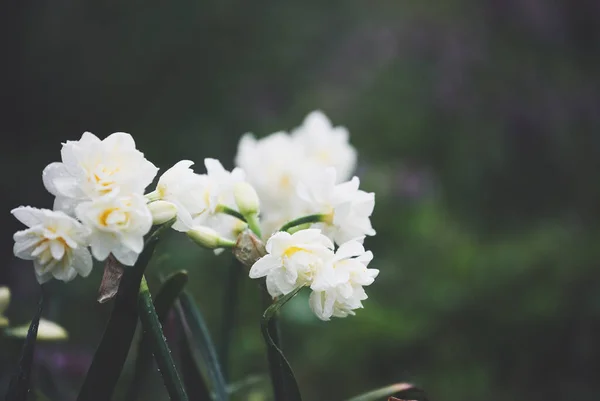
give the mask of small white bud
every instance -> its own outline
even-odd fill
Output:
[[[226,247],[229,248],[233,247],[236,244],[232,241],[224,238],[219,235],[218,232],[211,228],[206,226],[197,226],[187,232],[188,237],[198,244],[205,247],[210,249]]]
[[[235,201],[241,214],[245,216],[250,215],[255,215],[259,213],[260,202],[257,194],[254,188],[249,184],[245,182],[239,182],[234,185],[234,189],[233,189]]]
[[[166,201],[158,200],[148,204],[148,207],[152,215],[153,225],[158,225],[163,224],[177,216],[177,208],[175,204]]]
[[[4,311],[6,310],[9,304],[10,300],[10,291],[8,287],[0,287],[0,327],[6,327],[9,323],[8,319],[3,316]]]

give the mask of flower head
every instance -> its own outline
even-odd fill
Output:
[[[324,222],[315,225],[338,244],[342,244],[348,241],[367,235],[375,235],[375,231],[372,227],[370,219],[375,203],[374,194],[359,190],[359,177],[354,177],[349,181],[336,185],[336,170],[330,167],[321,176],[316,176],[312,179],[298,184],[298,196],[306,202],[307,208],[312,213],[319,213],[324,215]]]
[[[143,153],[136,149],[135,143],[131,135],[122,132],[114,133],[103,140],[86,131],[79,141],[67,141],[63,146],[61,152],[62,162],[51,163],[43,170],[43,181],[47,190],[55,196],[55,209],[64,211],[69,214],[73,213],[76,206],[81,202],[111,195],[143,194],[144,189],[149,185],[155,176],[158,169],[144,157]]]
[[[368,263],[372,260],[373,256],[370,251],[366,251],[360,241],[349,241],[339,247],[330,264],[321,269],[311,285],[313,292],[310,297],[309,301],[312,311],[322,320],[329,320],[332,316],[343,317],[354,314],[354,310],[362,307],[362,301],[368,298],[363,287],[372,284],[380,270],[367,268]]]
[[[43,283],[53,277],[66,282],[75,278],[78,274],[84,277],[88,276],[92,268],[92,259],[87,249],[90,230],[75,219],[62,212],[28,207],[19,207],[10,212],[28,228],[14,234],[14,255],[20,258],[33,261],[38,282]]]
[[[357,153],[356,150],[349,142],[349,133],[345,127],[333,127],[330,121],[323,112],[318,110],[310,113],[304,120],[301,126],[292,131],[291,135],[296,140],[297,146],[300,146],[305,156],[316,168],[320,170],[325,167],[334,167],[337,173],[337,177],[340,182],[349,179],[356,166]]]
[[[284,232],[277,232],[267,241],[266,248],[267,254],[256,262],[251,268],[249,274],[250,278],[258,278],[266,276],[266,282],[269,293],[274,297],[290,292],[299,286],[310,285],[314,277],[333,256],[333,243],[317,229],[307,229],[291,234]]]
[[[90,237],[91,251],[95,258],[102,261],[106,259],[111,252],[123,265],[134,265],[143,248],[143,236],[148,233],[152,225],[152,216],[144,197],[138,194],[133,194],[128,196],[106,197],[99,198],[93,201],[85,202],[77,206],[76,211],[77,216],[84,224],[92,229]]]
[[[263,212],[270,213],[280,213],[294,208],[295,194],[296,185],[306,173],[306,164],[308,160],[304,158],[302,152],[295,139],[285,132],[277,132],[258,140],[250,134],[243,135],[239,143],[236,164],[246,171],[248,181],[256,190],[263,206]]]

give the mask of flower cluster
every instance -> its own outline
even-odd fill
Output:
[[[367,297],[363,288],[372,283],[379,271],[366,268],[373,255],[362,246],[365,236],[375,235],[370,219],[375,204],[374,194],[359,190],[359,179],[351,176],[356,164],[356,151],[349,143],[348,131],[342,127],[334,127],[323,113],[316,111],[307,116],[302,125],[289,132],[278,132],[258,140],[248,133],[241,138],[236,159],[237,167],[228,172],[217,159],[204,159],[205,175],[192,171],[193,162],[188,160],[178,162],[159,177],[156,187],[146,194],[146,189],[156,177],[158,170],[137,148],[131,134],[113,133],[103,140],[86,131],[80,140],[63,143],[60,162],[52,163],[43,170],[43,184],[55,198],[53,210],[19,207],[11,213],[28,228],[14,234],[14,252],[17,257],[33,261],[38,282],[42,283],[52,278],[69,282],[78,275],[88,276],[92,268],[92,256],[100,262],[112,255],[124,265],[134,265],[144,246],[144,237],[154,225],[174,221],[172,228],[188,235],[195,242],[219,252],[226,248],[239,248],[241,233],[253,231],[259,241],[266,240],[266,251],[252,259],[250,278],[266,277],[267,290],[274,297],[286,294],[301,286],[311,287],[310,306],[319,318],[327,320],[333,316],[342,317],[353,313]]]
[[[353,310],[362,307],[361,301],[368,297],[362,287],[371,285],[379,270],[366,268],[373,254],[365,250],[362,243],[365,236],[375,234],[370,221],[374,206],[374,194],[360,190],[357,176],[349,179],[356,163],[356,151],[348,142],[348,131],[342,127],[334,127],[322,112],[316,111],[307,116],[302,125],[289,133],[277,132],[259,140],[247,133],[240,142],[235,163],[247,172],[247,180],[255,187],[262,202],[263,232],[274,233],[267,241],[266,250],[268,254],[252,265],[250,272],[250,278],[266,277],[267,290],[274,297],[287,294],[300,286],[309,286],[313,291],[310,297],[310,305],[315,314],[322,320],[354,314]],[[287,230],[297,230],[290,235]]]

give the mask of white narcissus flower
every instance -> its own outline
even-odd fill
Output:
[[[10,291],[8,287],[0,287],[0,328],[5,327],[7,326],[9,322],[7,318],[3,316],[10,302]]]
[[[129,196],[104,197],[91,201],[79,204],[76,209],[76,215],[85,225],[91,228],[90,243],[93,256],[100,261],[105,260],[111,252],[118,261],[126,265],[134,265],[144,246],[143,236],[148,233],[152,225],[152,216],[145,199],[141,194],[133,194]]]
[[[127,195],[135,193],[140,195],[154,178],[158,169],[150,162],[144,156],[136,147],[134,140],[129,134],[120,132],[114,133],[103,140],[86,131],[78,141],[67,141],[63,146],[61,152],[62,162],[51,163],[43,170],[43,181],[46,188],[50,193],[56,196],[54,209],[64,211],[69,214],[73,214],[75,207],[80,203],[88,200],[115,194]]]
[[[288,214],[287,211],[294,208],[296,200],[295,187],[307,171],[308,158],[303,157],[302,149],[290,135],[285,132],[277,132],[258,140],[249,133],[242,137],[238,145],[238,150],[235,161],[237,166],[241,167],[246,172],[247,180],[256,190],[261,201],[263,214],[278,213]]]
[[[306,158],[318,168],[314,171],[320,171],[324,167],[333,167],[336,169],[338,182],[344,181],[350,178],[356,166],[357,153],[355,148],[349,142],[349,135],[348,130],[344,127],[333,127],[330,121],[322,111],[317,110],[310,113],[304,120],[301,126],[293,130],[291,134],[296,141],[297,146],[301,147]]]
[[[147,195],[147,197],[165,200],[171,202],[177,206],[177,220],[173,226],[175,230],[184,232],[192,228],[193,224],[193,215],[201,213],[206,209],[208,201],[205,190],[208,184],[208,176],[196,174],[190,167],[195,163],[188,160],[182,160],[165,172],[159,179],[156,190]]]
[[[54,211],[29,207],[18,207],[10,212],[28,228],[14,234],[14,255],[22,259],[34,261],[35,272],[38,282],[43,283],[53,278],[67,282],[75,278],[78,274],[84,277],[88,276],[92,268],[92,259],[87,248],[88,244],[89,229],[73,218],[60,211]]]
[[[291,234],[284,232],[278,232],[269,238],[266,245],[267,254],[256,262],[251,268],[249,274],[250,278],[266,277],[266,283],[269,294],[274,297],[287,294],[299,286],[310,285],[314,277],[330,260],[333,256],[333,243],[317,229],[307,229]]]
[[[373,256],[370,250],[366,252],[361,242],[356,240],[345,243],[340,246],[329,264],[319,271],[311,286],[312,292],[309,299],[310,307],[319,319],[327,321],[332,317],[344,317],[354,314],[353,310],[362,308],[362,301],[368,298],[363,287],[372,284],[380,270],[367,268],[368,263],[372,260]]]
[[[322,229],[324,234],[328,236],[339,245],[356,238],[375,235],[375,231],[372,227],[370,219],[375,204],[374,193],[369,193],[359,190],[359,177],[354,177],[349,181],[336,185],[336,171],[332,168],[327,168],[322,175],[313,177],[314,178],[298,184],[298,196],[304,200],[310,213],[321,214],[325,216],[323,223],[318,223],[313,226]]]

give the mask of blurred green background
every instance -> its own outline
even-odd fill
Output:
[[[305,294],[286,306],[283,321],[284,346],[306,400],[339,400],[391,382],[408,381],[425,388],[432,400],[594,400],[600,395],[600,181],[600,2],[567,0],[329,1],[210,0],[166,2],[157,0],[103,1],[7,1],[0,15],[2,49],[2,214],[0,283],[12,287],[15,296],[8,313],[14,323],[26,323],[35,309],[38,289],[30,264],[12,257],[12,233],[21,228],[8,210],[22,204],[50,208],[52,200],[40,181],[43,166],[59,159],[60,142],[78,139],[86,129],[103,138],[114,131],[130,132],[145,155],[163,170],[182,158],[197,161],[214,156],[231,168],[239,136],[249,130],[260,136],[299,125],[307,112],[322,108],[336,125],[347,125],[359,154],[359,172],[364,190],[377,192],[373,223],[379,235],[366,241],[376,256],[371,266],[382,271],[377,281],[368,289],[369,299],[355,317],[323,323],[311,315]],[[89,279],[50,285],[51,303],[45,315],[66,327],[72,336],[67,344],[39,347],[37,364],[49,367],[65,400],[70,400],[80,384],[111,308],[95,302],[102,269],[99,264]],[[160,274],[185,267],[191,274],[190,288],[206,316],[216,342],[222,341],[223,303],[233,294],[227,288],[228,256],[217,257],[173,233],[150,269],[153,289]],[[229,367],[232,382],[267,371],[258,318],[262,311],[256,283],[244,278],[240,285],[241,306],[236,316]],[[0,352],[0,388],[4,388],[17,359],[13,352]],[[167,399],[158,376],[145,401]]]

